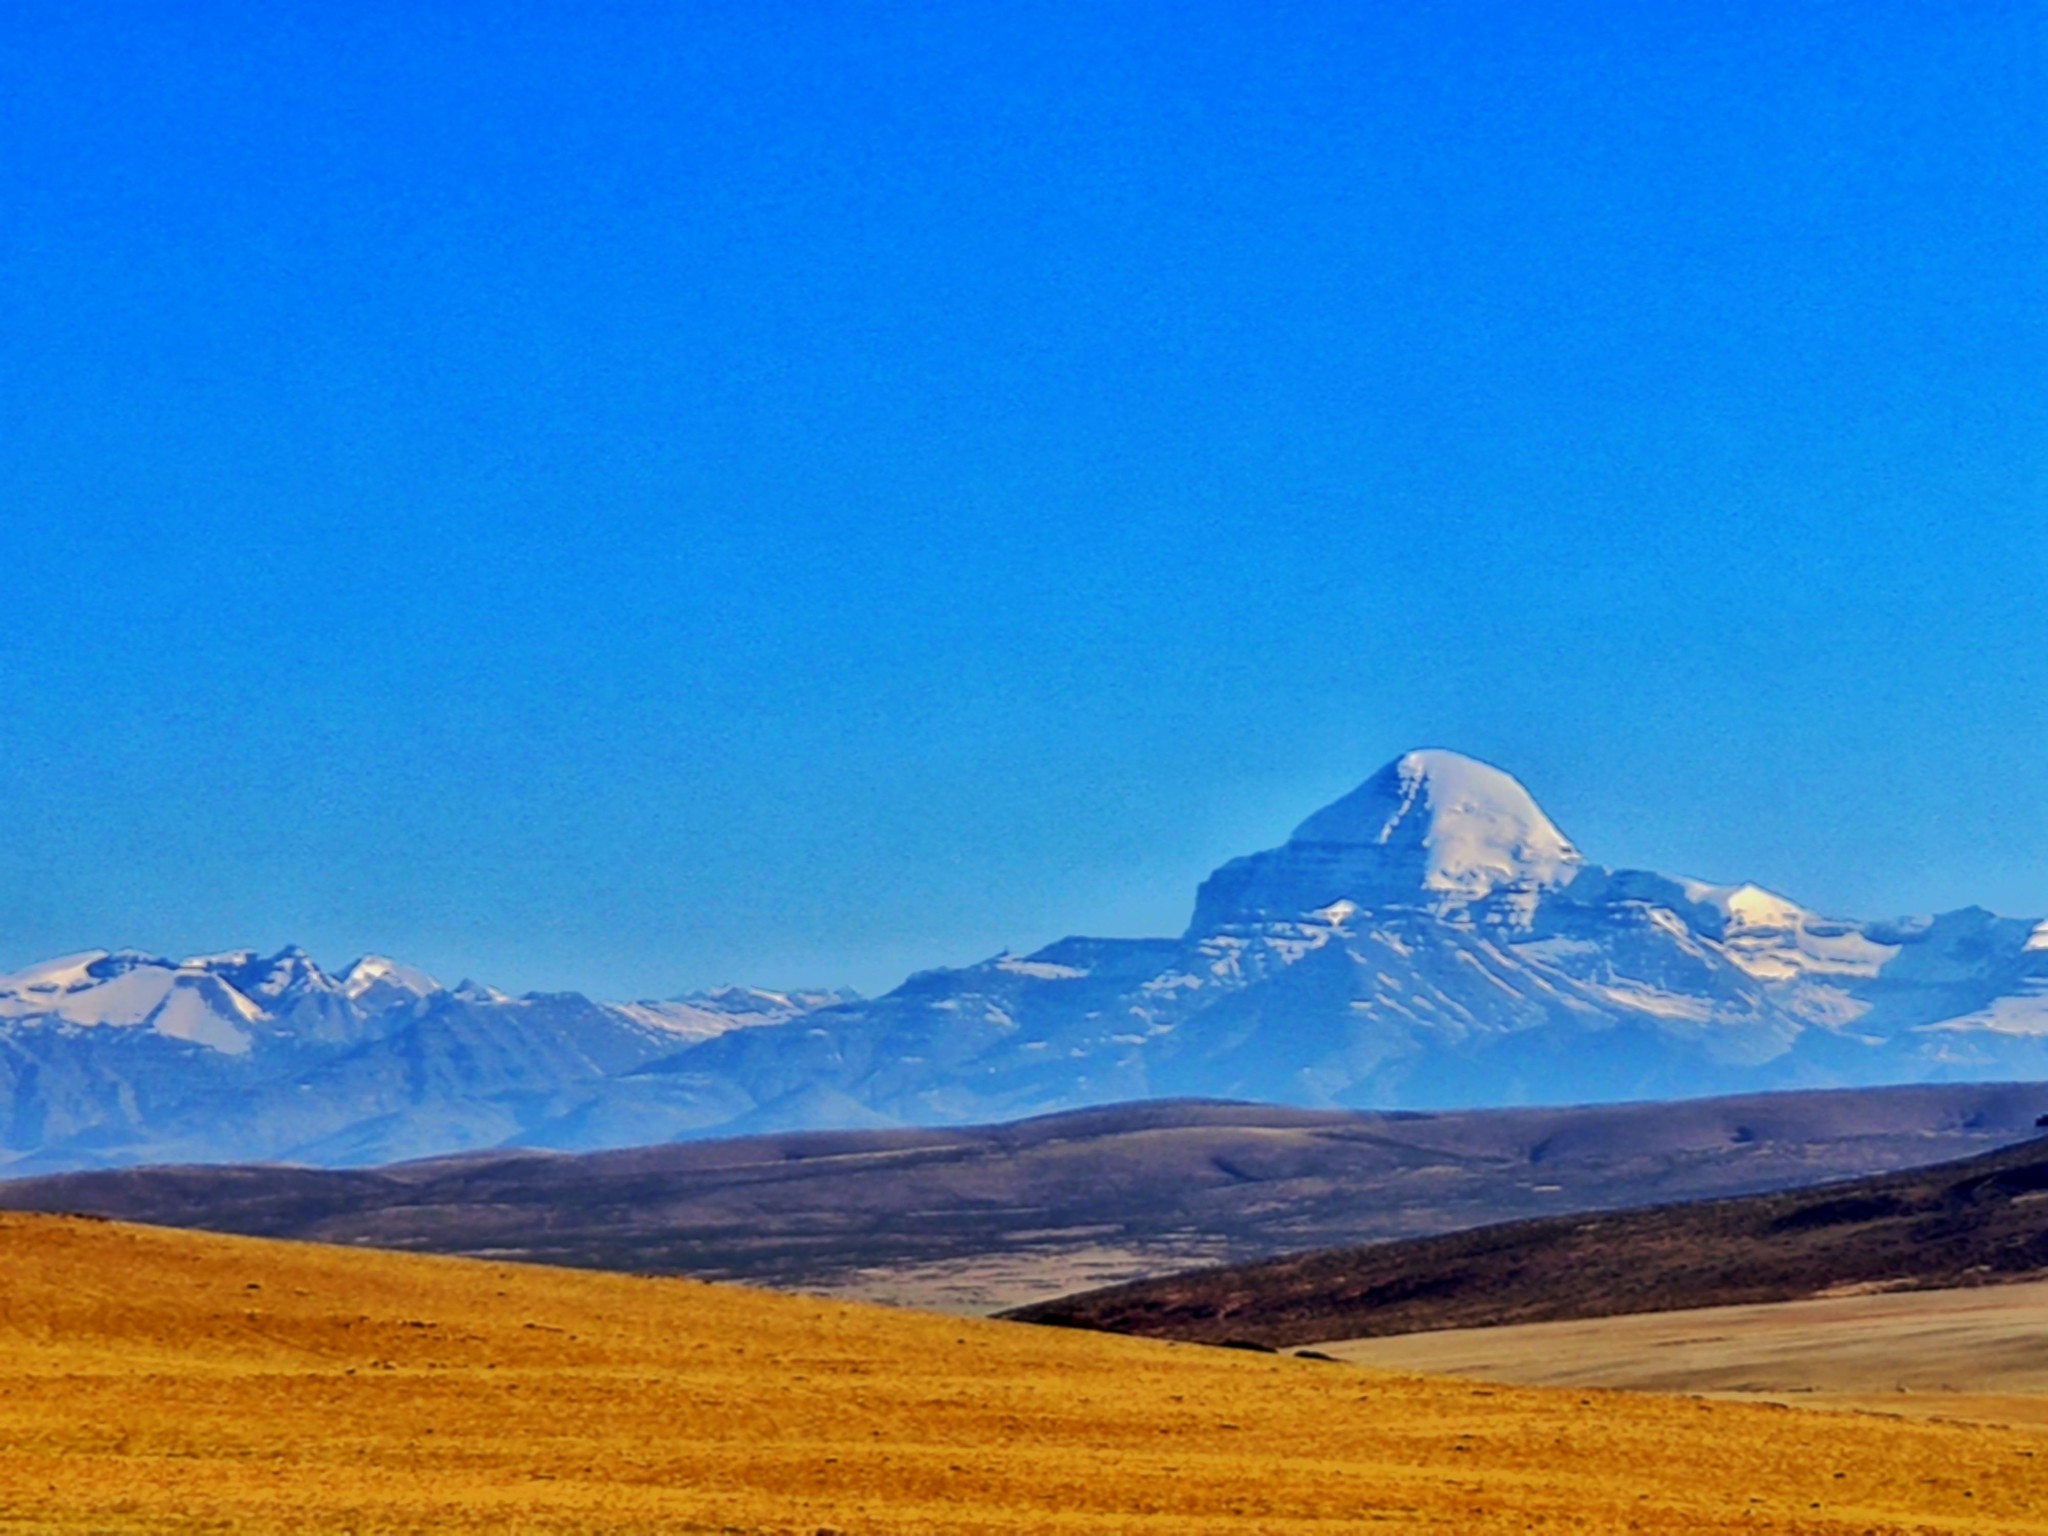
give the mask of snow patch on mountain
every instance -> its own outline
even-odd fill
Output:
[[[646,1029],[665,1034],[685,1043],[706,1040],[737,1029],[754,1028],[783,1023],[819,1008],[853,1000],[859,994],[841,990],[784,992],[728,985],[671,999],[607,1004],[608,1010]]]
[[[203,971],[179,971],[159,1006],[143,1022],[156,1034],[205,1047],[234,1057],[249,1053],[254,1045],[248,1026],[262,1017],[253,1002],[217,977]]]
[[[2024,980],[2014,992],[1991,999],[1983,1007],[1957,1017],[1922,1027],[1922,1032],[1954,1036],[1985,1032],[1997,1035],[2039,1039],[2048,1037],[2048,978],[2033,977]]]
[[[1081,979],[1087,975],[1087,971],[1068,965],[1010,957],[1005,957],[995,962],[999,968],[1012,974],[1032,977],[1043,980]]]

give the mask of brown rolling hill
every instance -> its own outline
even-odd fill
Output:
[[[1668,1103],[1420,1114],[1329,1112],[1210,1102],[1142,1102],[983,1128],[790,1134],[579,1155],[507,1150],[354,1171],[247,1165],[132,1169],[0,1182],[0,1207],[81,1213],[233,1233],[713,1278],[981,1311],[1057,1296],[1086,1286],[1293,1251],[1452,1231],[1540,1213],[1588,1211],[1797,1186],[1954,1158],[2031,1136],[2048,1084],[2005,1084],[1766,1094]]]
[[[1528,1220],[1435,1237],[1307,1254],[1132,1283],[1019,1309],[1007,1315],[1025,1321],[1186,1340],[1284,1346],[1421,1332],[1785,1301],[1866,1291],[1942,1289],[2048,1278],[2048,1138],[1941,1165],[1801,1190],[1608,1213]]]
[[[1131,1339],[1057,1332],[688,1282],[292,1244],[40,1216],[0,1215],[0,1528],[15,1536],[468,1532],[568,1536],[730,1532],[762,1536],[1094,1536],[1316,1533],[1737,1532],[1805,1536],[2048,1533],[2048,1460],[2040,1432],[1609,1393],[1498,1387]]]

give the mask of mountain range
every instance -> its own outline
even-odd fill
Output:
[[[668,1137],[731,1122],[750,1107],[742,1094],[682,1075],[635,1081],[634,1071],[728,1031],[773,1026],[853,996],[847,992],[786,993],[731,986],[667,1001],[600,1003],[575,993],[509,995],[469,981],[448,989],[420,970],[372,955],[331,976],[299,948],[267,956],[241,951],[173,960],[133,951],[84,952],[0,978],[0,1169],[10,1174],[91,1166],[255,1158],[345,1166],[506,1143],[601,1145]]]
[[[963,1124],[1148,1097],[1222,1097],[1326,1108],[1424,1108],[1665,1098],[1766,1089],[2048,1077],[2048,923],[1975,909],[1877,922],[1826,917],[1768,890],[1597,864],[1587,859],[1509,774],[1454,752],[1409,752],[1306,821],[1279,847],[1226,862],[1199,887],[1189,928],[1176,939],[1066,938],[1033,953],[917,974],[882,998],[728,990],[667,1003],[605,1004],[572,993],[511,996],[470,983],[448,990],[407,966],[372,957],[330,977],[299,950],[169,960],[128,952],[75,955],[0,980],[0,1154],[16,1173],[150,1161],[268,1159],[346,1166],[492,1145],[582,1149],[785,1129]]]

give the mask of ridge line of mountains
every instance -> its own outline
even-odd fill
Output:
[[[274,1160],[347,1167],[493,1146],[581,1150],[774,1131],[969,1124],[1148,1097],[1246,1099],[1318,1108],[1412,1109],[1667,1098],[1778,1089],[2048,1077],[2048,923],[1973,909],[1881,922],[1828,918],[1754,885],[1727,885],[1591,863],[1507,773],[1450,751],[1407,753],[1303,823],[1282,846],[1226,862],[1200,886],[1189,928],[1176,939],[1065,938],[1032,954],[919,973],[882,998],[730,988],[669,1002],[613,1004],[569,993],[511,996],[469,982],[450,990],[399,962],[369,956],[332,977],[298,949],[171,959],[97,950],[0,978],[0,1173],[25,1174],[139,1163]]]

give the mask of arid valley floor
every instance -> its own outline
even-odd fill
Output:
[[[1346,1360],[1387,1369],[1441,1373],[1523,1384],[1562,1384],[1685,1393],[1920,1415],[2048,1425],[2048,1281],[1961,1289],[1842,1295],[1773,1304],[1700,1308],[1582,1320],[1432,1332],[1325,1344],[1320,1350]]]
[[[2040,1430],[1589,1390],[1482,1385],[1295,1358],[948,1318],[712,1285],[355,1251],[10,1213],[0,1223],[0,1532],[400,1531],[843,1532],[1533,1531],[2048,1532],[2048,1435]]]

